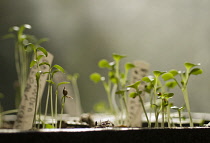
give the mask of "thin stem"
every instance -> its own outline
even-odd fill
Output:
[[[190,109],[190,105],[189,101],[187,88],[186,87],[182,89],[182,90],[184,97],[185,102],[188,113],[190,121],[190,127],[193,127],[194,126],[193,123],[191,114]]]
[[[179,119],[180,125],[180,127],[182,127],[181,116],[181,112],[182,111],[178,110]]]
[[[65,101],[65,96],[63,96],[62,99],[61,104],[62,102],[61,115],[61,120],[60,118],[59,128],[61,128],[62,120],[63,113],[64,109]]]
[[[44,124],[43,128],[45,128],[45,124],[46,120],[45,122],[46,119],[48,107],[49,102],[50,90],[50,83],[48,83],[48,89],[46,102],[45,107],[44,122],[43,120]],[[49,80],[50,75],[49,73],[48,78]]]
[[[58,100],[58,86],[56,89],[55,103],[55,120],[56,120],[55,124],[55,128],[57,128],[57,110],[58,106],[57,108]]]
[[[170,106],[168,104],[167,109],[167,115],[168,123],[168,127],[171,127],[170,118]]]
[[[141,95],[138,95],[141,103],[142,105],[143,110],[145,114],[148,124],[148,127],[151,127],[151,124],[148,117],[145,109],[143,100],[142,99]]]

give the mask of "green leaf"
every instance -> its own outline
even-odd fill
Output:
[[[103,59],[98,62],[98,66],[101,68],[110,68],[109,62],[105,59]]]
[[[199,68],[195,68],[191,70],[189,74],[198,75],[203,73],[203,70]]]
[[[173,69],[168,72],[172,74],[173,74],[174,77],[180,73],[176,70],[174,69]]]
[[[38,61],[45,55],[38,55],[37,57],[37,61]]]
[[[139,86],[141,82],[142,81],[137,81],[137,82],[131,85],[126,86],[132,88],[133,88],[137,90],[138,90]]]
[[[168,93],[164,94],[164,97],[170,98],[174,96],[174,93]]]
[[[64,73],[65,71],[62,67],[58,65],[54,65],[53,67],[60,71]]]
[[[186,69],[189,71],[194,67],[199,65],[201,64],[196,64],[198,65],[190,63],[186,63],[184,64]]]
[[[50,67],[51,65],[50,64],[46,62],[43,62],[39,64],[39,66],[46,65]]]
[[[126,56],[115,54],[112,55],[112,56],[115,61],[120,61],[121,59],[126,57]]]
[[[154,79],[154,78],[150,76],[145,76],[147,77],[143,77],[142,80],[143,81],[148,83],[153,81]]]
[[[101,81],[101,75],[98,73],[93,73],[90,75],[90,79],[94,82],[97,83]]]
[[[135,65],[131,63],[126,63],[125,65],[125,69],[128,70],[129,70],[135,67]]]
[[[166,72],[157,71],[153,71],[154,76],[157,77],[158,77],[164,73]]]
[[[174,81],[169,81],[165,83],[165,87],[166,86],[169,88],[174,88],[177,84],[177,82],[173,80]]]
[[[129,97],[134,98],[138,95],[137,94],[136,92],[131,92],[129,95]]]
[[[31,60],[30,67],[31,69],[37,62],[38,61],[34,60],[32,62]]]
[[[45,81],[51,84],[56,84],[51,80],[47,80]]]
[[[46,49],[42,47],[38,47],[37,50],[41,51],[47,58],[48,54],[48,53]]]
[[[118,82],[118,79],[114,77],[110,77],[111,82],[115,84],[119,83]]]
[[[167,73],[162,74],[162,77],[164,80],[165,81],[169,80],[174,78],[173,74],[169,72]]]
[[[64,84],[70,84],[70,82],[61,82],[57,84],[57,87]]]

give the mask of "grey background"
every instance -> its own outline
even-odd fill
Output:
[[[105,73],[97,67],[97,62],[104,58],[110,61],[112,52],[128,56],[123,62],[138,60],[144,60],[150,63],[151,67],[151,71],[156,70],[169,70],[173,68],[180,70],[184,70],[183,63],[187,61],[195,63],[201,62],[204,72],[202,76],[190,78],[189,90],[192,111],[197,112],[209,112],[209,104],[210,98],[209,94],[210,88],[209,82],[210,46],[210,1],[206,0],[143,0],[89,0],[87,1],[77,0],[0,0],[0,36],[6,34],[9,27],[16,25],[21,25],[26,23],[32,25],[32,30],[27,32],[35,35],[39,38],[46,37],[51,40],[43,45],[48,51],[54,54],[55,58],[54,63],[62,66],[70,73],[79,73],[80,77],[78,82],[79,84],[82,105],[85,112],[93,112],[93,105],[98,102],[107,100],[105,93],[101,84],[95,85],[89,79],[89,75],[94,72],[98,72]],[[2,104],[5,110],[14,109],[14,93],[13,82],[17,79],[15,70],[14,59],[14,44],[12,40],[0,40],[0,91],[5,94]],[[183,105],[183,98],[178,91],[173,100],[178,105]]]

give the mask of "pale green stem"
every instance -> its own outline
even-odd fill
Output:
[[[182,111],[178,110],[179,119],[180,125],[180,127],[182,127],[181,116],[181,112]]]
[[[149,127],[151,127],[151,124],[148,117],[145,109],[143,100],[142,99],[141,95],[138,95],[141,103],[142,105],[143,110],[145,114],[146,120],[147,118],[148,126]]]
[[[62,118],[64,109],[65,101],[65,97],[63,95],[62,99],[62,103],[61,101],[62,105],[61,112],[61,117],[59,125],[59,128],[61,128],[62,122]]]
[[[190,108],[190,104],[189,101],[187,88],[186,87],[182,89],[182,90],[184,97],[185,102],[188,113],[190,121],[190,127],[191,127],[195,126],[193,124]]]

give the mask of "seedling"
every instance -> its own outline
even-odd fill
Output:
[[[15,46],[14,50],[15,56],[15,62],[16,70],[18,78],[19,88],[21,89],[17,90],[19,93],[17,91],[16,99],[16,107],[18,107],[22,96],[24,95],[24,91],[25,89],[28,76],[29,72],[29,65],[31,60],[31,56],[33,52],[34,51],[30,48],[26,48],[30,42],[37,46],[43,42],[47,41],[47,39],[45,38],[38,40],[35,37],[35,36],[27,34],[24,33],[26,29],[31,29],[31,25],[25,24],[18,27],[19,26],[14,26],[9,29],[9,33],[6,35],[2,37],[5,39],[9,39],[11,38],[15,40]]]
[[[169,101],[168,100],[173,97],[174,94],[172,93],[159,93],[157,94],[159,99],[161,99],[161,109],[160,109],[162,113],[162,122],[161,127],[164,127],[164,122],[165,124],[164,118],[165,108],[166,110],[169,105]],[[169,113],[168,116],[168,125],[170,128],[170,121],[169,123],[170,115]]]
[[[41,74],[43,74],[41,70],[40,69],[40,60],[45,56],[47,57],[48,56],[48,52],[42,47],[37,47],[36,45],[29,43],[31,44],[28,44],[26,48],[31,47],[33,49],[34,53],[34,57],[35,59],[31,61],[30,65],[30,69],[31,68],[35,66],[37,70],[37,72],[35,76],[36,76],[37,89],[36,94],[35,109],[33,121],[33,127],[31,128],[35,128],[36,124],[35,122],[36,120],[37,108],[37,104],[39,100],[38,101],[39,96],[40,80]],[[41,51],[43,54],[38,55],[38,51]],[[41,110],[41,107],[40,108]]]
[[[182,127],[181,116],[182,109],[183,110],[186,108],[183,106],[181,107],[173,106],[170,108],[173,109],[177,111],[178,113],[179,119],[180,127]]]
[[[61,128],[62,118],[63,113],[64,109],[65,102],[65,98],[69,98],[74,99],[70,96],[68,96],[68,92],[65,88],[64,86],[63,91],[63,95],[61,101],[62,105],[61,112],[61,117],[60,121],[59,128]]]
[[[203,70],[199,68],[195,68],[195,67],[201,65],[199,64],[185,63],[184,65],[186,69],[186,71],[182,72],[181,71],[179,72],[176,70],[172,70],[168,72],[163,75],[162,76],[162,77],[165,81],[170,80],[174,80],[177,84],[178,86],[181,90],[184,97],[185,105],[186,105],[186,109],[187,109],[190,121],[190,126],[192,127],[194,126],[193,123],[191,114],[190,109],[190,105],[189,100],[188,91],[187,87],[190,75],[197,75],[202,74]],[[178,80],[176,78],[176,74],[177,76],[179,73],[181,80],[179,83]]]
[[[64,82],[58,83],[56,87],[56,90],[55,95],[56,93],[55,100],[55,109],[53,109],[53,97],[52,88],[55,83],[54,83],[53,79],[54,75],[58,72],[60,72],[64,73],[65,71],[61,66],[57,65],[58,64],[52,66],[48,63],[46,62],[44,62],[39,64],[41,67],[41,65],[45,65],[49,66],[49,71],[42,74],[48,74],[48,80],[47,78],[48,85],[47,92],[48,90],[47,95],[45,107],[44,119],[44,123],[47,115],[48,108],[49,102],[50,99],[51,115],[52,119],[52,123],[53,121],[54,114],[57,122],[57,112],[58,98],[58,87],[63,84],[67,84],[70,82]],[[43,128],[45,128],[45,125],[43,125]],[[56,127],[57,125],[57,124],[56,122]],[[54,112],[55,110],[55,114]]]
[[[135,67],[134,65],[130,63],[126,63],[124,66],[124,72],[121,72],[120,69],[120,60],[126,57],[121,55],[115,54],[113,54],[112,57],[114,61],[112,62],[108,62],[107,60],[103,59],[98,62],[98,65],[101,69],[102,68],[108,69],[108,77],[107,81],[106,78],[102,76],[98,73],[94,73],[90,75],[90,79],[96,83],[101,82],[102,82],[105,90],[107,94],[109,104],[111,112],[115,114],[118,113],[119,113],[120,110],[124,111],[127,106],[126,104],[127,100],[127,96],[124,93],[126,93],[127,92],[123,92],[123,95],[121,94],[119,98],[124,102],[122,103],[121,101],[120,108],[118,105],[116,100],[116,96],[115,96],[117,91],[122,91],[126,90],[126,85],[128,81],[127,79],[128,73],[131,68]]]
[[[135,89],[135,92],[131,92],[129,96],[133,98],[136,98],[138,96],[140,100],[140,102],[142,106],[144,113],[148,123],[148,127],[151,127],[151,124],[148,117],[144,104],[142,97],[141,98],[142,91],[139,90],[139,88],[141,81],[137,81],[137,82],[131,85],[127,86],[127,87]]]

